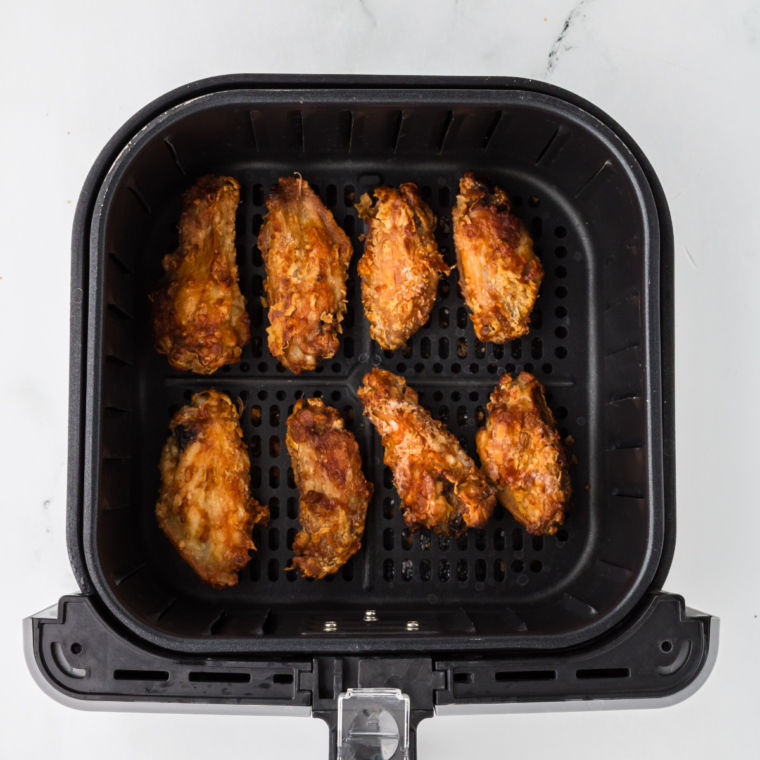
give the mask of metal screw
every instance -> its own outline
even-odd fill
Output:
[[[336,621],[326,621],[324,624],[324,631],[327,632],[333,632],[337,630],[337,625]]]
[[[364,614],[364,621],[368,622],[377,621],[377,616],[375,610],[366,610]]]
[[[406,625],[406,629],[409,631],[414,631],[419,630],[419,625],[418,621],[408,621]]]

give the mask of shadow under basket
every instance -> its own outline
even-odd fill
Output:
[[[512,86],[409,83],[404,89],[361,79],[335,87],[302,80],[271,88],[231,77],[223,86],[205,85],[184,101],[178,93],[145,111],[126,140],[109,145],[82,204],[74,242],[86,273],[73,305],[81,371],[73,360],[70,543],[72,561],[84,591],[94,592],[110,614],[141,640],[178,652],[294,653],[479,651],[567,648],[608,632],[665,578],[672,553],[675,515],[672,412],[672,354],[672,244],[668,212],[653,174],[622,129],[557,90],[518,82]],[[500,506],[486,528],[452,539],[406,529],[379,437],[363,416],[356,392],[365,373],[377,365],[404,376],[436,419],[443,421],[471,456],[490,394],[503,372],[531,371],[542,382],[563,438],[571,438],[573,505],[556,536],[531,537]],[[545,274],[528,335],[503,346],[478,342],[460,293],[457,271],[442,280],[431,318],[402,351],[383,352],[369,337],[356,268],[364,246],[354,204],[379,185],[415,181],[439,220],[436,237],[448,265],[455,261],[450,217],[461,176],[472,169],[503,187],[531,234]],[[210,386],[243,400],[242,428],[251,457],[253,496],[270,507],[271,522],[253,535],[257,550],[233,589],[205,588],[157,527],[154,511],[159,487],[158,463],[172,414],[195,393]],[[162,274],[161,259],[176,246],[182,192],[205,173],[232,175],[243,185],[236,227],[240,284],[251,316],[252,338],[239,363],[206,377],[175,371],[153,348],[148,297]],[[267,315],[260,302],[265,272],[256,243],[270,186],[297,171],[308,181],[354,243],[340,351],[316,370],[295,377],[272,358],[267,347]],[[361,550],[335,576],[312,582],[287,571],[298,524],[298,497],[285,444],[285,421],[297,399],[318,395],[340,411],[359,444],[367,478],[375,485]]]

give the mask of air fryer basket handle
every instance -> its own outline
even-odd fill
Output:
[[[349,749],[371,741],[382,752],[384,739],[389,758],[416,758],[416,729],[421,720],[438,714],[445,715],[666,707],[681,702],[697,691],[710,675],[718,654],[719,619],[686,607],[680,596],[659,592],[646,597],[623,626],[598,641],[567,651],[495,653],[487,658],[458,653],[453,659],[420,657],[324,656],[286,660],[254,659],[227,655],[223,660],[154,650],[134,642],[113,622],[96,596],[64,596],[57,604],[23,621],[25,657],[33,678],[48,695],[64,705],[83,710],[318,717],[330,727],[330,758],[353,756],[346,752],[339,754],[339,743]]]
[[[350,760],[367,757],[389,760],[416,760],[416,727],[425,717],[432,717],[433,711],[411,710],[411,701],[408,695],[395,688],[351,688],[338,696],[337,711],[314,712],[315,717],[320,717],[330,725],[329,760]]]

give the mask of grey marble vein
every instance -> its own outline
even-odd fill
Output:
[[[579,20],[585,17],[583,9],[591,0],[580,0],[580,2],[571,10],[566,19],[559,35],[553,44],[548,56],[546,71],[547,74],[552,73],[556,67],[563,53],[571,49],[571,45],[567,44],[566,39],[571,29],[576,27]]]

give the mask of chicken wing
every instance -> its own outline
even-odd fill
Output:
[[[511,206],[507,195],[500,189],[468,172],[460,182],[460,191],[453,213],[454,236],[461,287],[472,318],[477,338],[483,342],[506,343],[528,332],[530,314],[535,303],[543,275],[543,267],[533,251],[532,241],[523,222],[510,213]]]
[[[346,310],[346,288],[347,270],[352,254],[352,243],[304,179],[295,176],[280,179],[270,192],[266,202],[269,213],[259,235],[258,242],[266,268],[267,279],[265,285],[267,298],[261,300],[269,309],[268,345],[273,356],[294,373],[315,369],[319,361],[333,356],[339,348],[340,325]]]
[[[211,389],[194,395],[190,404],[180,409],[174,416],[170,425],[171,433],[163,449],[159,466],[162,480],[156,511],[159,525],[182,557],[190,564],[205,584],[218,588],[235,585],[238,581],[238,572],[249,560],[248,549],[256,549],[250,537],[255,523],[267,523],[270,511],[250,496],[250,462],[238,420],[239,412],[228,396]]]
[[[440,274],[449,274],[450,268],[445,265],[434,238],[436,219],[429,207],[422,199],[415,183],[404,183],[396,190],[390,187],[379,187],[373,193],[378,202],[373,206],[369,194],[363,195],[360,203],[356,206],[359,216],[367,222],[365,252],[358,264],[358,273],[362,281],[362,297],[367,317],[370,323],[370,335],[383,349],[394,350],[403,344],[427,321],[435,299]]]
[[[530,533],[537,535],[544,533],[552,535],[563,522],[571,493],[566,454],[555,426],[554,418],[546,404],[542,384],[529,373],[523,372],[514,379],[505,373],[489,399],[487,424],[477,432],[477,448],[486,477],[496,487],[499,500]]]
[[[303,529],[296,535],[293,546],[294,554],[293,565],[305,576],[318,579],[335,572],[360,549],[368,504],[374,488],[364,478],[358,446],[353,434],[344,429],[344,422],[337,410],[325,405],[319,398],[299,399],[287,421],[286,443],[292,461],[295,478],[301,496],[299,518]]]
[[[183,195],[183,209],[179,223],[180,242],[177,251],[165,256],[162,263],[166,274],[159,287],[151,296],[156,350],[167,355],[171,367],[209,375],[224,365],[240,361],[242,349],[250,341],[250,329],[245,300],[239,288],[235,244],[235,215],[239,200],[240,184],[231,177],[203,176]]]
[[[380,433],[385,451],[384,462],[392,469],[396,488],[401,498],[404,519],[412,532],[424,526],[444,535],[459,536],[469,527],[484,528],[496,505],[494,490],[454,437],[419,404],[417,393],[407,386],[403,379],[385,370],[374,369],[364,377],[364,384],[358,392],[367,416]]]

